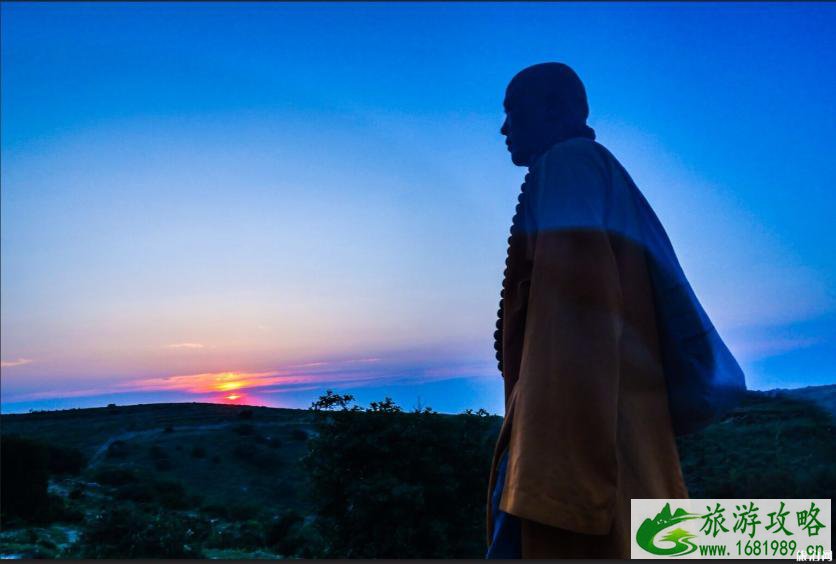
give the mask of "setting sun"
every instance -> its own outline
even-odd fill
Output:
[[[243,384],[240,380],[240,375],[233,372],[226,372],[217,375],[215,379],[217,382],[216,389],[223,392],[235,390],[241,388]]]

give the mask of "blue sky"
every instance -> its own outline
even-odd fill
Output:
[[[512,166],[499,131],[504,87],[516,71],[536,62],[555,60],[570,64],[586,83],[597,138],[624,164],[662,220],[698,296],[744,369],[749,388],[795,387],[836,382],[836,257],[833,232],[836,63],[836,6],[829,4],[544,4],[358,4],[190,3],[58,4],[4,3],[2,13],[2,401],[3,410],[145,401],[255,401],[290,407],[306,406],[326,387],[355,394],[364,403],[390,395],[406,407],[420,402],[445,412],[480,407],[502,414],[502,384],[493,359],[492,336],[510,220],[524,170]],[[240,383],[235,400],[218,399],[216,382]]]

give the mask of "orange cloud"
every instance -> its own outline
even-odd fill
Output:
[[[152,378],[131,381],[124,386],[135,390],[182,391],[201,394],[216,392],[229,392],[236,390],[256,388],[274,385],[308,383],[316,381],[316,375],[304,375],[284,374],[275,371],[254,373],[240,372],[205,373]]]

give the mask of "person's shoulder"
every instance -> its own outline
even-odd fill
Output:
[[[609,166],[606,149],[595,141],[590,139],[577,137],[569,139],[555,144],[537,158],[531,167],[531,171],[538,180],[537,184],[548,186],[559,184],[582,182],[590,189],[589,184],[607,185],[609,176]]]
[[[543,168],[547,167],[551,164],[562,163],[570,164],[574,162],[583,161],[588,161],[593,162],[601,159],[601,147],[596,141],[582,137],[575,137],[560,142],[553,145],[541,155],[535,162],[534,166],[537,168]]]
[[[572,138],[553,145],[535,161],[533,169],[536,180],[532,203],[536,207],[535,215],[539,226],[544,229],[560,227],[589,227],[602,224],[609,191],[609,185],[606,161],[595,141],[585,138]]]

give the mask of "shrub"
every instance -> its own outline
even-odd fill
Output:
[[[239,521],[243,521],[255,518],[259,516],[262,510],[256,505],[245,503],[234,503],[228,505],[226,509],[226,517],[232,520]]]
[[[50,474],[59,475],[79,475],[86,466],[87,462],[86,458],[80,450],[76,448],[53,445],[47,445],[48,453],[48,469]]]
[[[107,449],[106,453],[106,457],[110,459],[121,459],[127,457],[130,451],[130,447],[126,442],[121,440],[117,440],[110,444]]]
[[[85,493],[85,488],[83,484],[78,484],[70,491],[68,495],[69,499],[74,501],[79,500],[83,498]]]
[[[233,450],[234,455],[245,462],[263,471],[275,471],[280,460],[275,454],[265,450],[253,444],[237,444]]]
[[[343,411],[349,410],[348,405],[351,402],[355,399],[353,395],[347,394],[343,395],[335,394],[332,390],[328,389],[325,394],[321,396],[311,404],[310,409],[316,411],[329,411],[334,410],[338,407]]]
[[[169,455],[163,448],[158,445],[154,445],[149,449],[149,454],[157,471],[167,471],[173,468]]]
[[[129,469],[114,467],[106,467],[97,471],[94,475],[94,480],[100,484],[117,487],[136,482],[137,478],[134,472]]]
[[[43,512],[33,523],[44,525],[57,522],[71,523],[75,523],[83,521],[84,515],[81,511],[71,507],[68,507],[62,497],[54,494],[48,494],[47,505]]]
[[[207,546],[215,548],[245,550],[250,551],[259,549],[263,547],[263,532],[262,527],[259,521],[250,519],[234,523],[222,528],[216,528],[212,533],[207,542]]]
[[[255,434],[255,429],[253,425],[249,424],[239,424],[234,426],[232,430],[239,435],[246,436]]]
[[[278,448],[282,445],[282,441],[275,437],[265,436],[256,434],[253,439],[256,444],[264,445],[268,447],[273,449]]]
[[[156,491],[158,500],[161,506],[170,509],[185,509],[189,507],[191,500],[187,497],[185,489],[182,483],[171,480],[159,480],[154,483],[154,490]]]
[[[154,461],[154,466],[156,470],[162,472],[171,470],[173,468],[173,464],[169,458],[162,458]]]
[[[306,441],[308,438],[308,434],[305,430],[296,428],[291,431],[290,436],[293,440],[300,441]]]
[[[278,517],[270,521],[265,527],[264,544],[282,555],[288,556],[296,554],[300,548],[301,540],[299,534],[303,524],[303,517],[293,510],[291,510]]]
[[[165,513],[147,514],[139,510],[125,506],[119,506],[106,510],[90,519],[72,551],[80,558],[202,558],[201,544],[208,534],[208,528],[204,522],[198,518]]]
[[[48,450],[46,446],[30,439],[14,436],[0,436],[0,499],[0,511],[4,520],[17,518],[27,521],[37,521],[45,518],[49,514],[50,500],[47,494],[48,478]]]
[[[484,553],[484,508],[489,468],[498,429],[498,417],[444,416],[428,412],[405,413],[387,397],[367,411],[344,409],[319,414],[315,421],[316,435],[308,440],[308,453],[304,460],[310,481],[309,499],[317,516],[315,527],[325,540],[324,558],[481,558]],[[332,401],[326,395],[314,404],[327,405]]]
[[[131,501],[138,503],[148,503],[155,500],[156,494],[155,490],[147,483],[143,482],[141,483],[131,483],[120,486],[116,491],[114,495],[117,499]]]
[[[209,504],[205,505],[200,509],[203,513],[212,517],[223,518],[228,518],[227,506],[216,503]]]
[[[386,397],[383,401],[379,402],[371,402],[370,405],[369,411],[374,412],[385,412],[389,413],[400,412],[403,410],[399,406],[395,404],[391,397]]]

